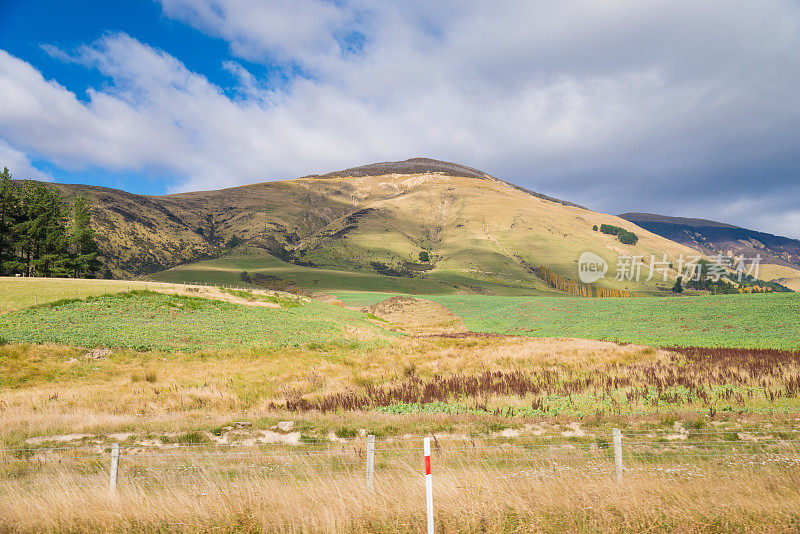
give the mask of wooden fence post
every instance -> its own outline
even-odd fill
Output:
[[[118,473],[118,469],[120,453],[120,447],[119,443],[113,443],[111,451],[110,483],[110,489],[111,493],[115,493],[117,484]]]
[[[622,435],[620,429],[614,428],[612,432],[615,462],[616,477],[618,482],[622,484],[623,476],[622,449]]]
[[[367,435],[367,487],[369,491],[373,490],[374,470],[375,437],[374,435]]]

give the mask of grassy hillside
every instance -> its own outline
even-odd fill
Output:
[[[335,269],[314,268],[288,263],[267,255],[240,255],[212,260],[208,260],[180,266],[153,274],[147,278],[157,281],[177,283],[202,283],[235,285],[245,287],[269,286],[275,289],[290,289],[294,287],[313,292],[335,292],[345,290],[362,291],[400,292],[412,294],[448,294],[456,292],[489,292],[502,295],[539,295],[552,294],[552,291],[535,281],[520,281],[518,285],[505,285],[497,281],[484,280],[479,282],[461,272],[440,270],[429,274],[425,277],[393,277],[367,271],[350,271]],[[242,271],[252,275],[258,273],[271,278],[261,283],[247,283],[242,280]]]
[[[153,273],[207,259],[246,256],[265,259],[261,265],[251,264],[251,269],[269,269],[275,265],[268,255],[298,266],[315,267],[325,271],[362,273],[366,277],[353,276],[358,288],[429,292],[510,293],[506,288],[551,291],[531,270],[540,264],[568,278],[577,279],[577,260],[582,252],[593,251],[610,263],[612,278],[601,283],[608,288],[654,291],[657,283],[621,283],[613,280],[614,267],[620,254],[646,257],[668,255],[673,259],[692,250],[641,229],[618,217],[598,213],[517,187],[476,170],[432,160],[414,160],[361,167],[324,175],[219,190],[154,197],[144,197],[108,189],[85,186],[58,185],[68,198],[84,193],[95,205],[94,223],[106,261],[118,275]],[[594,225],[611,224],[636,232],[640,241],[635,245],[623,245],[616,237],[593,231]],[[343,275],[322,272],[316,277],[294,272],[301,284]],[[194,275],[214,275],[199,268]],[[342,288],[339,281],[329,288]],[[158,275],[162,280],[175,274]]]
[[[643,213],[627,213],[619,216],[639,226],[664,237],[693,248],[707,255],[723,254],[731,256],[745,255],[748,259],[760,255],[762,264],[772,264],[776,266],[790,266],[796,268],[800,266],[800,240],[747,229],[719,222],[701,219],[685,218]],[[760,279],[768,280],[765,276]]]
[[[796,292],[800,292],[800,269],[793,268],[781,265],[767,264],[760,266],[759,277],[764,280],[776,282]]]

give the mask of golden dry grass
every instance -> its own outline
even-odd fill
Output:
[[[108,494],[106,474],[78,475],[63,471],[40,478],[0,482],[0,530],[31,532],[425,532],[424,484],[418,472],[420,465],[413,464],[405,470],[377,471],[374,492],[367,491],[362,473],[297,479],[253,478],[231,482],[209,480],[198,486],[166,480],[148,487],[122,480],[116,495]],[[800,498],[800,477],[797,469],[724,472],[711,468],[697,478],[666,477],[645,473],[628,474],[621,486],[608,474],[569,473],[543,477],[480,469],[459,469],[434,474],[435,524],[438,532],[619,532],[647,531],[670,532],[796,532],[800,519],[796,504]],[[724,477],[724,491],[720,491],[720,480]]]
[[[443,305],[424,299],[405,296],[396,296],[362,309],[365,313],[370,313],[383,321],[382,326],[406,333],[423,334],[432,334],[466,332],[463,319],[453,313]]]
[[[579,367],[589,371],[619,364],[654,361],[669,354],[646,347],[587,340],[513,338],[474,338],[458,339],[405,337],[390,346],[369,350],[330,345],[312,349],[275,349],[234,352],[205,352],[197,354],[121,351],[96,359],[84,350],[69,347],[14,345],[0,347],[0,365],[4,386],[0,392],[0,435],[38,436],[43,434],[120,432],[128,429],[174,431],[183,429],[208,428],[240,418],[279,417],[269,408],[271,402],[282,402],[287,395],[304,395],[310,398],[362,389],[367,385],[403,379],[410,372],[423,379],[438,374],[475,374],[484,372]],[[517,399],[498,399],[498,401],[521,402]]]
[[[670,374],[672,353],[647,347],[574,339],[404,337],[389,346],[371,349],[334,345],[235,352],[174,353],[118,351],[100,357],[75,348],[47,346],[1,346],[0,362],[4,387],[0,391],[0,436],[6,448],[80,445],[103,450],[113,440],[137,449],[169,452],[176,441],[196,440],[253,443],[260,439],[293,443],[315,437],[335,446],[339,437],[358,435],[360,429],[384,436],[435,432],[440,440],[479,433],[513,436],[516,428],[588,447],[604,455],[611,424],[650,430],[697,423],[697,414],[657,412],[595,419],[591,414],[519,419],[475,414],[415,413],[405,415],[354,411],[297,413],[271,407],[271,403],[298,392],[312,399],[413,377],[422,379],[451,374],[474,375],[488,371],[554,372],[569,376],[614,372],[623,377],[638,365],[664,364],[663,373]],[[112,496],[107,489],[108,456],[105,452],[82,468],[32,459],[24,470],[6,462],[0,477],[0,532],[424,532],[424,491],[418,458],[390,464],[378,461],[375,492],[366,491],[361,463],[345,470],[323,465],[294,478],[215,474],[197,479],[183,473],[157,472],[144,479],[134,478],[134,459],[125,455],[118,493]],[[579,462],[574,470],[476,469],[474,465],[434,466],[437,532],[596,532],[600,531],[745,532],[793,531],[800,527],[800,473],[796,467],[724,469],[717,464],[703,464],[689,477],[640,468],[627,473],[622,487],[614,481],[607,457],[601,456],[600,470]],[[706,423],[739,428],[765,422],[779,426],[795,426],[793,411],[783,417],[744,415]],[[279,421],[294,421],[292,432],[269,430]],[[498,396],[487,401],[510,405],[527,400]],[[234,421],[247,421],[252,427],[231,428]],[[0,461],[15,459],[14,453],[2,454]],[[786,366],[786,377],[794,376],[792,366]],[[750,381],[743,367],[737,376]]]

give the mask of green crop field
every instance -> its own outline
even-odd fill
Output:
[[[0,337],[9,341],[56,343],[89,346],[151,347],[172,350],[194,350],[199,347],[228,348],[294,344],[345,339],[348,325],[370,335],[379,330],[360,313],[318,303],[309,303],[292,310],[276,310],[201,300],[198,313],[160,302],[171,297],[151,295],[125,299],[118,296],[27,310],[23,308],[67,298],[84,298],[149,286],[145,282],[51,279],[20,279],[0,278]],[[464,319],[467,330],[537,337],[578,337],[664,346],[704,346],[800,349],[800,294],[781,294],[587,299],[554,296],[416,295],[442,304]],[[367,306],[402,293],[388,286],[387,292],[335,291],[335,295],[348,306]],[[234,284],[233,273],[259,266],[260,259],[251,259],[252,263],[240,261],[225,268],[223,260],[215,260],[220,271],[229,272],[227,282]],[[159,322],[166,313],[178,314],[170,323]],[[319,270],[289,266],[298,272]],[[149,287],[154,289],[160,286],[150,281]]]
[[[362,314],[338,307],[316,302],[304,303],[287,308],[254,307],[207,299],[164,294],[147,291],[134,291],[124,294],[108,295],[39,306],[11,312],[0,316],[0,336],[8,343],[48,343],[87,347],[125,347],[143,350],[194,351],[201,349],[245,349],[274,346],[298,346],[314,343],[355,341],[375,342],[389,338],[390,334],[368,322]]]
[[[721,295],[591,299],[571,297],[513,297],[478,295],[416,295],[444,305],[464,319],[466,327],[469,331],[538,337],[576,337],[662,346],[687,346],[800,349],[800,293],[751,295]],[[342,302],[350,306],[368,306],[394,296],[390,292],[335,292]]]
[[[800,294],[782,294],[697,296],[693,297],[658,297],[587,299],[566,297],[503,297],[470,295],[432,296],[428,298],[446,306],[454,313],[464,318],[466,327],[471,331],[547,337],[577,337],[663,346],[689,346],[800,349]]]

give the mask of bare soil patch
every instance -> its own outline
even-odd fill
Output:
[[[466,332],[463,319],[450,311],[447,307],[429,300],[403,296],[396,296],[362,309],[365,313],[369,313],[388,323],[390,327],[401,332],[419,334],[451,334]]]

